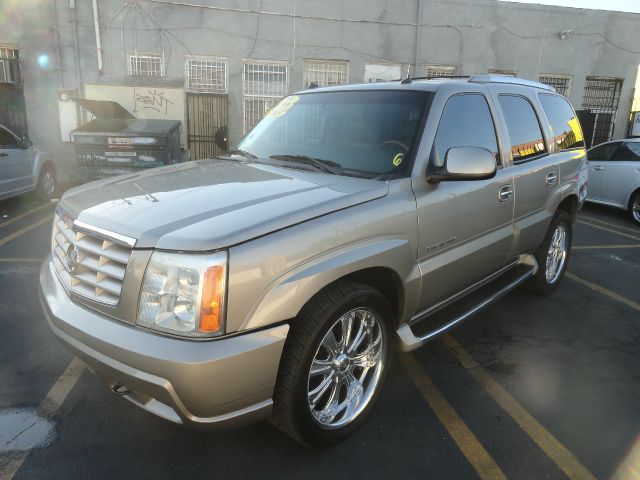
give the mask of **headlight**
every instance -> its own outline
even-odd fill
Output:
[[[224,319],[227,253],[223,252],[207,255],[154,252],[145,271],[139,302],[137,324],[152,329],[177,335],[192,337],[211,337],[224,333]]]

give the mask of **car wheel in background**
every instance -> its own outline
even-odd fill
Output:
[[[292,323],[281,362],[274,394],[274,411],[272,423],[289,436],[304,444],[317,447],[327,446],[342,440],[360,426],[371,410],[380,393],[392,360],[390,322],[392,314],[388,303],[379,292],[369,286],[349,281],[340,281],[323,289],[304,307],[296,320]]]
[[[49,164],[45,164],[41,169],[36,190],[38,197],[43,201],[48,201],[54,198],[57,188],[57,179],[55,169]]]
[[[539,267],[537,272],[525,285],[526,289],[535,293],[546,295],[551,294],[557,287],[561,281],[566,270],[570,255],[572,240],[572,226],[569,214],[563,210],[559,210],[555,215],[553,219],[550,227],[543,241],[535,255]]]
[[[632,220],[638,225],[640,225],[640,191],[637,191],[632,197],[630,201],[629,208],[629,212]]]

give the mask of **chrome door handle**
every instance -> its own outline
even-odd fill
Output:
[[[510,200],[513,194],[513,189],[512,185],[504,185],[500,187],[499,192],[499,200],[500,202],[504,202]]]
[[[553,185],[555,182],[557,178],[557,176],[555,172],[551,172],[546,175],[546,179],[545,181],[547,185]]]
[[[602,166],[594,166],[593,169],[595,171],[600,171],[604,170],[604,167]]]

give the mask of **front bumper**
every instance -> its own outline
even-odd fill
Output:
[[[124,397],[142,408],[168,420],[198,428],[229,428],[267,418],[271,412],[273,391],[279,364],[289,325],[280,325],[269,329],[208,341],[185,340],[159,335],[144,329],[117,321],[74,302],[69,298],[54,272],[51,262],[47,258],[40,271],[41,301],[48,324],[64,345],[84,361],[111,388],[120,384],[130,392]]]

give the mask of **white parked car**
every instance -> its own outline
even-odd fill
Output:
[[[27,137],[21,138],[6,127],[0,125],[0,199],[3,199],[30,192],[35,190],[42,200],[50,200],[56,192],[56,169],[50,155],[35,148]]]
[[[640,138],[607,142],[591,148],[587,153],[589,164],[589,175],[588,194],[586,200],[591,202],[620,208],[628,211],[632,219],[636,224],[640,225]]]

